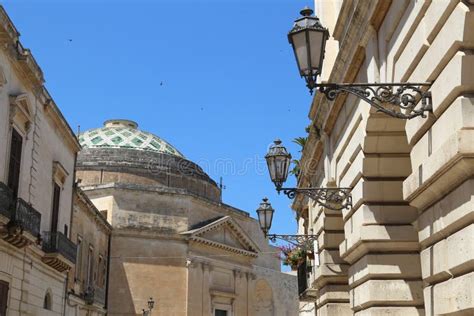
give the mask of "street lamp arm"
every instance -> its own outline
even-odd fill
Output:
[[[379,111],[396,118],[409,119],[419,116],[426,117],[425,112],[432,112],[431,92],[425,92],[420,89],[424,86],[431,86],[431,83],[424,82],[422,83],[343,83],[339,84],[335,83],[327,83],[315,84],[314,87],[319,89],[329,100],[333,100],[341,93],[349,93],[367,102]],[[417,106],[418,100],[421,100],[421,105]]]
[[[267,236],[270,241],[274,242],[278,239],[282,240],[291,244],[305,251],[312,251],[314,248],[314,243],[317,239],[319,235],[307,234],[291,235],[269,234]]]
[[[321,206],[334,210],[350,209],[352,206],[352,198],[350,194],[351,188],[287,188],[277,187],[278,193],[283,192],[288,198],[293,199],[295,198],[297,194],[302,194],[315,201]]]

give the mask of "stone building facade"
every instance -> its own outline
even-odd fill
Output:
[[[256,220],[250,217],[248,213],[222,203],[220,190],[214,181],[198,166],[184,157],[176,148],[157,136],[138,129],[137,123],[126,120],[109,120],[104,127],[85,131],[79,138],[83,148],[78,157],[76,175],[81,187],[100,212],[106,215],[113,228],[111,237],[108,306],[108,315],[142,315],[150,296],[156,302],[152,314],[166,316],[177,315],[209,316],[278,315],[284,316],[296,315],[298,302],[295,276],[280,273],[280,265],[276,249],[268,244]]]
[[[78,141],[53,100],[44,86],[43,74],[30,51],[21,45],[18,32],[1,5],[0,7],[0,315],[64,315],[65,301],[65,284],[67,272],[74,265],[76,252],[75,245],[68,239],[71,223],[72,193],[75,157],[80,148]]]
[[[106,295],[108,288],[108,272],[109,252],[110,239],[112,228],[105,217],[106,214],[101,214],[81,189],[76,186],[74,191],[73,210],[73,216],[71,230],[71,239],[77,246],[76,266],[69,271],[68,280],[68,295],[66,315],[71,316],[97,316],[106,315]]]
[[[301,309],[305,315],[474,315],[474,184],[473,180],[474,128],[474,2],[457,0],[343,1],[315,0],[316,13],[331,34],[326,47],[326,57],[321,81],[334,82],[431,82],[433,110],[426,119],[420,117],[405,121],[375,112],[367,103],[350,95],[340,95],[332,102],[317,92],[309,110],[312,125],[301,160],[302,170],[299,180],[299,187],[324,186],[352,187],[353,208],[341,212],[325,209],[299,196],[292,207],[299,213],[299,232],[318,234],[317,257],[309,274],[310,288],[302,297]]]

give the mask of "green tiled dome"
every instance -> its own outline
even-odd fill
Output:
[[[83,148],[121,148],[160,152],[185,158],[177,149],[159,137],[150,133],[142,131],[137,128],[138,126],[135,122],[127,120],[109,120],[104,123],[104,127],[89,130],[79,135],[79,142]]]

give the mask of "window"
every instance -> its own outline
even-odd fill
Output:
[[[10,150],[9,164],[8,175],[8,187],[13,191],[13,195],[15,198],[18,196],[21,162],[22,144],[23,140],[20,134],[13,128],[12,130]]]
[[[92,246],[89,247],[87,262],[87,286],[92,286],[93,284],[93,250],[94,250]]]
[[[0,281],[0,316],[6,316],[8,299],[9,283],[4,281]]]
[[[51,310],[52,306],[52,301],[51,294],[48,292],[47,292],[44,298],[43,308],[49,310]]]
[[[228,314],[226,310],[216,309],[215,312],[215,316],[227,316]]]
[[[51,228],[51,232],[57,232],[58,224],[59,211],[60,197],[61,187],[56,183],[54,183],[53,192],[53,206],[52,211]]]
[[[75,278],[78,282],[79,281],[81,280],[82,264],[82,239],[78,234],[77,239],[77,257],[75,268]]]
[[[104,275],[103,274],[103,269],[102,267],[104,262],[103,257],[102,255],[99,255],[98,266],[97,272],[98,270],[97,285],[101,287],[102,287],[103,279]]]

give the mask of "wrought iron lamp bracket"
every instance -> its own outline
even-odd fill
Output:
[[[411,119],[418,116],[426,117],[425,112],[432,112],[431,92],[422,90],[423,86],[431,86],[431,83],[424,83],[353,83],[341,83],[343,84],[329,83],[313,84],[314,88],[318,88],[320,92],[324,93],[329,100],[334,100],[340,93],[349,93],[367,102],[379,111],[396,118],[407,119]],[[308,84],[311,92],[313,88]],[[421,99],[421,105],[417,105]]]
[[[352,198],[350,194],[351,188],[277,188],[278,194],[282,191],[289,199],[294,199],[297,194],[302,194],[315,201],[321,206],[325,207],[329,209],[334,210],[350,209],[352,206]]]
[[[319,235],[311,235],[313,234],[305,235],[284,235],[272,234],[268,234],[267,236],[270,241],[274,242],[278,239],[282,240],[291,244],[305,251],[313,251],[314,249],[314,243],[317,239]]]

